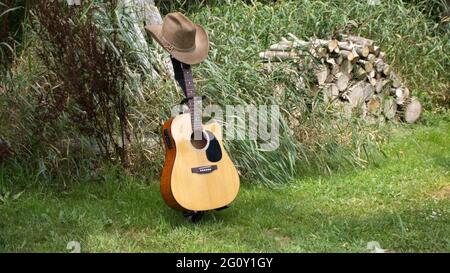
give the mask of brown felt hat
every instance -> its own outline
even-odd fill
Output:
[[[148,33],[168,52],[176,59],[187,64],[197,64],[206,59],[209,51],[209,42],[207,33],[203,27],[199,25],[195,25],[185,16],[178,12],[167,14],[165,17],[162,25],[147,25],[145,28]]]

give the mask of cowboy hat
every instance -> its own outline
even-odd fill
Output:
[[[206,59],[209,51],[209,42],[207,33],[203,27],[199,25],[195,25],[185,16],[178,12],[168,14],[165,18],[162,25],[147,25],[145,28],[148,33],[168,52],[176,59],[187,64],[197,64]]]

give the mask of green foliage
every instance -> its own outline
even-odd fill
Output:
[[[426,16],[435,20],[438,21],[442,20],[444,16],[449,16],[450,14],[450,8],[448,5],[450,2],[447,0],[407,0],[406,3],[410,3],[423,12]]]
[[[216,6],[206,6],[192,14],[195,21],[206,26],[209,31],[212,47],[209,60],[199,68],[204,79],[202,90],[220,103],[266,103],[275,99],[274,94],[275,84],[286,84],[285,96],[279,104],[294,132],[299,131],[300,136],[292,138],[286,129],[281,139],[289,139],[289,144],[297,142],[297,156],[302,170],[317,169],[325,172],[348,165],[353,166],[364,166],[366,160],[370,160],[380,140],[380,128],[370,128],[365,124],[334,117],[331,112],[321,106],[319,97],[309,94],[309,90],[296,89],[291,76],[284,72],[273,73],[267,77],[261,76],[261,68],[258,64],[258,52],[264,51],[270,45],[291,32],[306,40],[312,37],[325,38],[339,32],[349,32],[373,39],[387,52],[388,60],[404,79],[415,95],[419,96],[430,110],[436,102],[447,103],[448,99],[450,62],[448,52],[449,34],[427,17],[416,6],[407,6],[401,1],[382,2],[381,6],[372,9],[366,2],[350,1],[282,1],[273,5],[266,5],[256,2],[248,5],[238,1],[229,1],[228,5]],[[246,157],[238,152],[252,149],[245,149],[246,143],[232,143],[232,149],[236,156],[238,163],[249,167],[259,179],[274,181],[269,163],[263,167],[257,159],[253,165],[250,157]],[[289,165],[290,158],[284,151],[271,157],[267,152],[261,155],[284,166]],[[301,116],[296,124],[292,122],[292,112],[300,107]],[[308,105],[318,105],[313,112],[307,111]],[[259,151],[253,151],[253,156],[259,158]],[[351,22],[355,22],[359,27],[351,27]],[[281,174],[288,177],[288,172]]]
[[[449,97],[449,34],[444,25],[431,18],[421,5],[396,0],[382,1],[380,6],[372,7],[365,1],[344,0],[340,1],[277,1],[268,3],[255,1],[160,1],[163,12],[182,10],[197,23],[204,25],[209,33],[211,48],[208,60],[193,68],[200,92],[210,98],[210,102],[222,105],[265,105],[278,104],[282,114],[279,149],[269,152],[260,150],[257,141],[227,141],[227,146],[244,179],[274,186],[293,180],[297,176],[320,172],[327,174],[340,170],[365,167],[380,156],[380,144],[384,139],[386,126],[369,126],[360,120],[350,119],[335,113],[322,104],[321,94],[307,88],[299,88],[296,81],[302,77],[307,83],[315,81],[311,75],[302,75],[288,67],[266,74],[257,54],[290,32],[303,39],[314,37],[325,38],[340,32],[348,32],[374,39],[387,53],[388,61],[425,105],[428,110],[433,109],[438,102],[446,108]],[[0,82],[0,104],[7,107],[0,108],[0,116],[11,118],[14,122],[0,123],[1,134],[15,146],[18,156],[26,154],[35,159],[43,171],[60,170],[61,164],[78,173],[86,168],[79,163],[86,161],[89,171],[100,166],[91,148],[95,143],[78,135],[64,114],[59,127],[44,127],[60,133],[65,131],[64,137],[48,134],[38,137],[33,128],[40,128],[40,122],[34,123],[33,114],[37,106],[36,91],[50,92],[60,86],[54,79],[55,75],[47,70],[35,52],[41,38],[27,33],[30,37],[25,51],[16,56],[14,70]],[[158,177],[163,159],[159,133],[161,122],[168,118],[170,109],[182,99],[172,82],[164,78],[156,82],[151,80],[147,71],[136,61],[148,55],[150,60],[158,60],[159,53],[156,49],[148,51],[138,49],[131,38],[133,17],[119,7],[97,18],[103,31],[118,33],[118,42],[114,43],[105,35],[105,41],[119,56],[123,56],[124,82],[123,91],[128,103],[128,120],[131,125],[130,167],[139,174],[148,177]],[[67,140],[80,138],[80,149],[67,149]],[[102,1],[94,1],[94,7]]]
[[[54,127],[54,121],[60,122],[64,120],[66,126],[76,128],[81,136],[95,139],[101,155],[110,159],[116,157],[125,165],[127,161],[127,151],[125,142],[129,142],[130,136],[128,120],[128,101],[123,91],[125,79],[125,56],[117,52],[116,46],[118,41],[116,32],[100,29],[96,23],[94,18],[96,10],[90,7],[67,7],[66,3],[50,2],[39,2],[32,8],[36,21],[35,33],[42,45],[38,49],[38,55],[47,69],[47,74],[55,77],[48,77],[50,84],[61,86],[42,91],[42,97],[40,101],[40,112],[38,118],[43,123]],[[105,10],[102,15],[106,17],[117,7],[112,1],[111,3],[97,7]]]

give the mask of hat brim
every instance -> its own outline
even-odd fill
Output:
[[[149,25],[145,27],[147,32],[168,52],[176,59],[184,63],[192,65],[197,64],[201,62],[207,58],[209,49],[209,42],[208,35],[204,28],[199,25],[195,25],[196,29],[196,33],[195,42],[196,46],[194,50],[187,52],[182,52],[175,50],[169,51],[164,45],[161,41],[159,37],[161,37],[162,25]]]

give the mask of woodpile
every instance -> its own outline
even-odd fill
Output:
[[[323,95],[324,102],[349,112],[360,106],[363,111],[357,111],[370,121],[385,119],[391,120],[396,119],[411,123],[418,120],[422,112],[422,107],[417,98],[411,96],[410,91],[386,61],[386,53],[371,40],[362,37],[349,35],[342,35],[337,39],[314,39],[310,41],[304,41],[289,33],[289,39],[284,38],[278,43],[270,46],[269,50],[260,53],[260,58],[272,64],[288,60],[297,60],[301,63],[308,56],[312,56],[315,60],[314,65],[309,65],[306,69],[312,69],[317,78],[317,84]],[[305,65],[300,68],[305,69]]]

